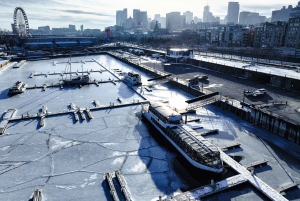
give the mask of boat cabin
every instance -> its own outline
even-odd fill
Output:
[[[181,114],[180,114],[168,107],[167,107],[162,103],[157,102],[153,102],[149,107],[149,111],[153,113],[155,115],[162,121],[165,123],[172,124],[179,124],[182,122],[182,118]]]

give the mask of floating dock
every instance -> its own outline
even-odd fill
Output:
[[[2,135],[5,131],[11,118],[13,118],[14,114],[16,111],[16,109],[8,109],[4,114],[2,120],[0,122],[0,135]]]
[[[241,165],[225,153],[222,151],[220,151],[221,157],[224,162],[230,166],[236,171],[249,181],[254,187],[266,196],[271,200],[278,201],[289,201],[285,198],[277,191],[269,186],[256,176],[250,173],[245,167]]]
[[[129,191],[127,187],[126,182],[124,178],[119,170],[116,170],[115,173],[117,179],[120,184],[121,188],[121,190],[123,194],[125,197],[126,201],[133,201],[133,200]]]
[[[226,151],[238,148],[240,148],[241,143],[238,142],[230,145],[229,145],[221,147],[219,148],[223,151]]]
[[[20,62],[13,66],[15,67],[12,68],[19,68],[23,66],[26,62],[26,60],[21,60]]]
[[[218,182],[203,186],[199,188],[185,192],[181,194],[176,195],[171,198],[166,198],[162,200],[164,201],[180,201],[199,200],[204,197],[207,196],[212,195],[219,192],[238,185],[247,182],[247,179],[241,174],[234,176]]]
[[[110,190],[110,194],[111,194],[114,201],[120,201],[116,191],[115,187],[113,183],[113,179],[112,181],[113,178],[111,174],[112,173],[107,172],[109,173],[105,173],[106,180],[108,183]]]
[[[93,110],[112,109],[120,107],[132,106],[137,105],[143,104],[147,104],[150,102],[148,101],[137,101],[133,100],[133,102],[127,103],[123,102],[119,104],[110,103],[110,105],[106,106],[100,106],[98,101],[94,100],[95,106],[95,107],[91,108],[81,109],[77,107],[74,103],[70,103],[69,106],[69,110],[67,111],[55,112],[51,112],[47,111],[47,107],[45,106],[42,107],[39,112],[41,112],[34,115],[29,115],[28,113],[24,115],[20,116],[14,116],[16,109],[10,109],[8,110],[4,113],[2,121],[0,121],[0,135],[4,134],[5,131],[10,121],[16,121],[34,119],[40,119],[39,126],[44,128],[45,124],[45,119],[49,116],[53,116],[70,114],[74,116],[75,121],[78,122],[79,120],[79,114],[82,120],[86,120],[86,117],[84,113],[86,113],[89,119],[93,119],[91,112]]]
[[[244,167],[248,170],[250,170],[259,166],[267,165],[268,160],[264,159],[264,160],[257,161],[249,164],[248,165],[244,165]]]

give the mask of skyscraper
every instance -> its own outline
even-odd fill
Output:
[[[172,13],[167,13],[166,16],[166,28],[170,31],[178,30],[184,28],[185,26],[185,17],[184,15],[180,15],[180,12],[170,12]]]
[[[227,23],[232,23],[236,24],[238,23],[239,11],[239,2],[228,2],[228,6],[227,19]]]
[[[241,13],[240,11],[239,18],[239,24],[244,25],[246,25],[246,22],[248,15],[251,13],[247,11],[242,11]]]
[[[155,14],[154,19],[156,21],[160,21],[161,16],[159,15],[161,14]]]
[[[124,27],[126,22],[127,16],[127,8],[124,8],[126,9],[116,11],[116,25],[118,26],[122,26]]]
[[[186,23],[190,24],[193,19],[193,13],[189,11],[187,11],[182,14],[185,15],[186,21]]]
[[[133,9],[133,19],[136,25],[140,22],[142,23],[143,27],[144,28],[148,28],[148,20],[147,11],[141,11],[138,9]]]
[[[208,5],[204,7],[203,16],[203,22],[209,22],[210,9],[210,5],[209,7]]]
[[[122,13],[124,13],[120,10],[116,11],[116,25],[118,26],[122,26]]]

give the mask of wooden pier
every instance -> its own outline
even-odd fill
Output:
[[[291,188],[295,188],[299,185],[297,184],[299,183],[293,182],[286,184],[282,186],[275,190],[278,192],[282,194],[283,193],[287,191],[288,190],[293,189]]]
[[[240,148],[241,143],[238,142],[230,145],[229,145],[221,147],[219,148],[223,151],[226,151],[238,148]]]
[[[31,73],[29,77],[32,78],[35,76],[43,76],[47,77],[51,75],[57,75],[61,76],[71,74],[76,74],[76,75],[84,73],[86,74],[97,73],[101,73],[101,74],[106,71],[108,70],[98,69],[100,70],[95,70],[91,69],[91,70],[84,71],[68,72],[63,71],[61,72],[55,72],[39,73],[33,72],[35,73]]]
[[[124,178],[119,170],[116,170],[115,173],[117,179],[121,187],[121,190],[126,200],[127,201],[133,201],[133,200],[129,191],[127,187],[126,182]]]
[[[211,185],[206,185],[196,189],[192,190],[176,195],[171,198],[166,198],[162,200],[164,201],[186,201],[199,199],[204,197],[207,196],[215,194],[227,189],[238,185],[247,182],[247,179],[241,174],[234,176],[221,181],[214,183],[209,184]]]
[[[93,117],[91,113],[92,110],[96,110],[111,109],[122,107],[138,105],[143,104],[149,104],[149,101],[138,101],[134,100],[131,102],[127,103],[123,101],[119,104],[110,103],[110,105],[106,106],[100,106],[99,102],[95,100],[94,101],[95,107],[91,108],[82,108],[76,107],[75,103],[71,103],[68,105],[70,110],[58,112],[51,112],[47,111],[47,107],[46,106],[42,106],[38,113],[34,114],[35,115],[24,114],[20,116],[14,116],[16,109],[10,109],[8,110],[4,113],[2,121],[0,121],[0,135],[4,134],[5,131],[10,121],[19,121],[33,119],[40,119],[39,124],[40,128],[45,126],[45,121],[47,117],[54,116],[70,114],[74,116],[75,121],[78,122],[79,120],[79,115],[83,122],[88,117],[90,120],[94,118]],[[88,116],[86,118],[85,112]]]
[[[53,84],[53,83],[50,85],[45,84],[41,86],[34,85],[36,86],[26,86],[26,89],[36,89],[41,88],[44,92],[47,88],[54,87],[60,87],[58,88],[62,89],[64,88],[63,84],[59,83]],[[103,80],[99,81],[96,80],[92,81],[91,81],[87,83],[87,85],[94,84],[97,86],[98,86],[102,83],[113,83],[115,86],[117,81],[118,82],[120,81],[118,80],[109,80],[101,81]]]
[[[106,172],[108,173],[105,173],[106,180],[108,183],[110,189],[110,193],[114,201],[120,201],[116,191],[115,187],[113,183],[113,178],[111,174],[112,173]]]
[[[219,130],[217,129],[213,129],[215,130],[211,130],[203,132],[198,132],[197,135],[205,136],[217,134],[219,133]]]
[[[163,201],[184,201],[200,199],[206,196],[212,195],[218,193],[223,190],[225,190],[229,188],[246,182],[250,182],[253,186],[271,200],[278,201],[287,201],[287,199],[283,197],[280,193],[286,189],[292,188],[298,185],[295,183],[291,183],[276,190],[272,188],[265,183],[257,177],[249,172],[247,168],[241,165],[225,153],[222,151],[220,151],[221,159],[238,173],[238,175],[234,176],[218,182],[217,181],[214,185],[213,181],[210,185],[206,185],[196,189],[192,190],[173,196],[172,198],[168,197],[163,199]]]
[[[285,198],[277,191],[269,186],[256,176],[250,173],[245,167],[241,165],[225,153],[222,151],[220,151],[221,157],[222,160],[232,168],[240,174],[242,174],[244,178],[246,178],[253,186],[254,187],[266,196],[271,200],[278,201],[287,201],[287,199]]]
[[[248,165],[244,165],[244,167],[248,170],[252,170],[252,169],[257,167],[260,166],[267,165],[268,160],[264,159],[264,160],[257,161],[249,164]]]
[[[0,122],[0,135],[2,135],[5,131],[7,127],[9,122],[14,115],[16,111],[16,109],[8,109],[4,114],[1,121]]]

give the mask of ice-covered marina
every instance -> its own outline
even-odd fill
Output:
[[[159,134],[146,123],[141,120],[141,108],[138,104],[125,107],[114,108],[106,107],[92,112],[93,119],[79,117],[77,122],[72,114],[47,117],[44,127],[40,127],[38,123],[39,119],[32,119],[16,120],[8,124],[5,134],[0,137],[0,177],[2,181],[0,185],[0,200],[28,200],[35,188],[41,189],[44,200],[85,200],[89,198],[93,200],[111,200],[109,189],[104,176],[105,172],[113,172],[118,169],[122,172],[133,200],[158,200],[158,196],[172,196],[190,188],[191,184],[186,178],[194,175],[187,170],[179,172],[175,161],[181,161],[174,150],[168,148],[164,142],[157,141],[153,136]],[[22,94],[11,97],[6,96],[9,88],[15,81],[20,80],[31,86],[57,83],[62,76],[58,75],[29,77],[32,72],[40,72],[46,74],[50,72],[62,72],[66,66],[62,62],[68,58],[55,59],[55,67],[52,60],[38,61],[27,61],[21,68],[15,69],[11,67],[0,70],[1,82],[0,88],[1,114],[12,108],[16,109],[14,116],[36,115],[43,106],[47,106],[47,111],[63,111],[68,112],[73,109],[69,106],[72,102],[75,108],[91,108],[120,104],[117,98],[129,103],[135,101],[144,101],[141,95],[150,100],[168,100],[173,107],[185,109],[185,100],[193,97],[186,93],[166,85],[155,85],[151,92],[140,87],[130,88],[122,82],[110,83],[100,83],[99,86],[93,85],[87,85],[80,88],[73,86],[61,88],[47,88],[46,92],[39,88],[28,90]],[[299,182],[300,169],[299,152],[297,146],[252,125],[213,106],[209,106],[197,110],[192,118],[200,118],[201,132],[206,130],[219,129],[220,134],[206,137],[219,147],[227,145],[235,141],[241,142],[241,148],[227,152],[231,156],[242,156],[241,164],[245,165],[255,161],[265,159],[269,160],[268,166],[254,170],[254,174],[274,189],[291,182]],[[75,61],[83,60],[90,61],[93,57],[98,62],[89,62],[82,67],[84,72],[103,67],[101,73],[91,73],[90,77],[95,80],[107,80],[115,78],[111,73],[115,69],[130,71],[132,67],[106,55],[71,58]],[[238,191],[224,191],[222,195],[213,195],[240,200],[262,200],[266,198],[255,191],[250,185],[245,185]],[[287,194],[285,198],[295,200],[300,198],[299,190],[294,190]],[[147,80],[151,77],[135,69],[142,77],[143,86],[148,84]],[[81,71],[80,63],[72,63],[72,69]],[[118,192],[122,201],[126,199]]]

